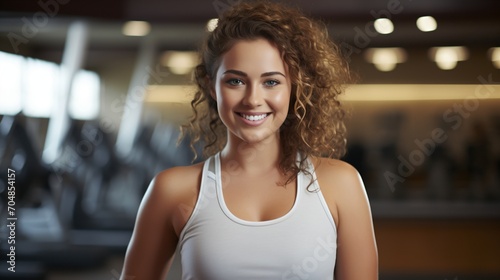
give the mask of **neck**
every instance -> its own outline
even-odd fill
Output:
[[[249,143],[245,142],[231,134],[228,134],[228,141],[221,153],[221,158],[224,164],[229,163],[228,168],[237,169],[246,173],[256,174],[268,172],[271,170],[276,170],[279,166],[279,162],[281,151],[281,147],[278,133],[276,137],[271,137],[257,143]]]

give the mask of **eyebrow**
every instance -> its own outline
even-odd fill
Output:
[[[246,77],[248,76],[245,72],[237,70],[230,69],[223,72],[223,75],[230,73],[244,77]],[[278,71],[274,71],[270,72],[266,72],[262,74],[261,73],[261,77],[264,77],[276,75],[280,75],[286,78],[286,76],[282,73]]]

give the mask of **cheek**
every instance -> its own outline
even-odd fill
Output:
[[[272,104],[273,108],[277,113],[279,118],[284,120],[287,117],[289,109],[290,103],[290,94],[288,93],[283,93],[285,94],[276,95],[272,100]]]
[[[220,91],[217,95],[217,99],[218,109],[220,114],[224,114],[226,112],[231,111],[234,106],[235,106],[236,102],[234,96],[232,99],[232,95],[227,93],[228,92]]]
[[[290,102],[290,93],[286,92],[283,92],[274,96],[272,100],[272,102],[276,108],[276,109],[283,110],[287,110]]]

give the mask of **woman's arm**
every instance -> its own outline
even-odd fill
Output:
[[[323,170],[318,178],[322,191],[336,221],[337,225],[337,257],[335,275],[335,280],[373,280],[378,279],[378,256],[370,208],[364,185],[360,176],[356,169],[345,162],[335,160],[325,162],[318,167]]]
[[[164,279],[176,248],[178,239],[173,226],[172,219],[175,208],[175,195],[172,194],[171,178],[174,174],[169,170],[161,173],[153,179],[144,196],[139,209],[133,234],[127,250],[121,280],[139,279],[152,280]]]

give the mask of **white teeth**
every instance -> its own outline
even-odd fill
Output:
[[[261,120],[267,116],[267,114],[257,115],[249,115],[241,114],[242,116],[243,117],[248,120],[253,121],[257,121]]]

